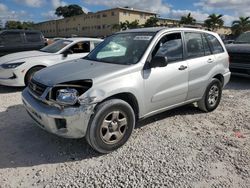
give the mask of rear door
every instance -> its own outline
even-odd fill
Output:
[[[160,56],[167,57],[168,61],[168,65],[165,67],[159,67],[147,69],[143,71],[144,83],[145,90],[144,94],[146,110],[146,113],[150,113],[185,101],[187,96],[188,88],[188,70],[187,63],[183,59],[183,47],[182,32],[175,32],[168,34],[164,35],[156,45],[150,56],[152,57],[156,56]]]
[[[187,100],[198,98],[200,98],[203,94],[208,84],[208,83],[211,73],[212,70],[215,65],[215,57],[212,53],[211,49],[207,40],[204,34],[197,32],[185,32],[185,41],[186,51],[185,55],[187,60],[188,68],[189,66],[188,85],[188,95]]]

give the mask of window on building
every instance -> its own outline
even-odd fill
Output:
[[[102,16],[103,17],[107,17],[107,14],[104,13]]]
[[[115,12],[111,12],[111,15],[114,16],[115,16]]]

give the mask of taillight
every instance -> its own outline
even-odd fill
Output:
[[[228,58],[228,62],[231,63],[231,58],[229,54]]]

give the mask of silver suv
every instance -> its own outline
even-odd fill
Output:
[[[22,93],[24,105],[30,115],[38,124],[42,128],[57,135],[70,138],[80,138],[85,136],[89,144],[97,151],[103,153],[108,153],[122,146],[129,138],[134,128],[136,121],[185,104],[197,102],[199,108],[204,111],[209,112],[216,109],[221,99],[222,89],[228,82],[230,78],[229,63],[229,56],[221,40],[217,34],[201,30],[181,28],[147,28],[124,31],[117,33],[107,38],[100,44],[85,58],[53,66],[42,70],[35,74],[30,84]]]

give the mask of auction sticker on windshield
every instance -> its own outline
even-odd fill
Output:
[[[146,40],[147,41],[151,39],[153,37],[151,36],[136,36],[135,35],[134,40]]]

